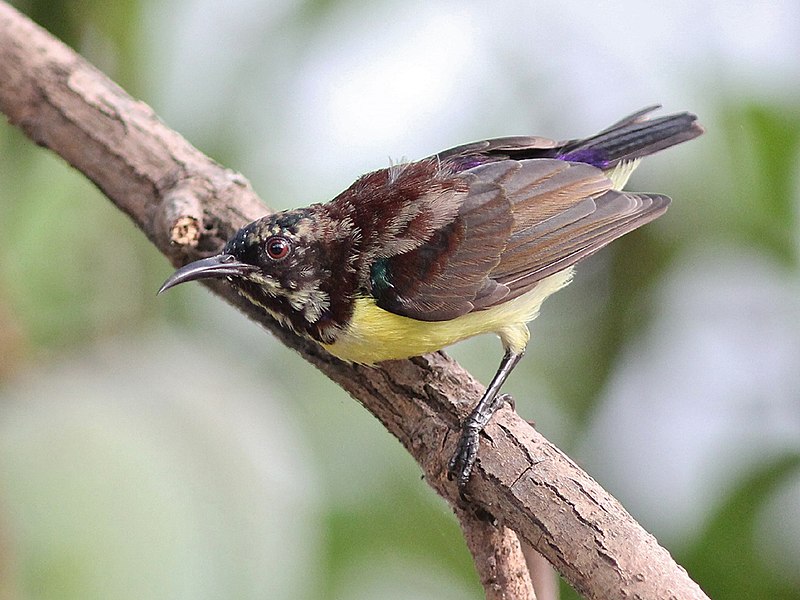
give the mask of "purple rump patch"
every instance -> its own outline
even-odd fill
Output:
[[[477,167],[490,161],[482,157],[472,155],[474,156],[466,156],[454,158],[449,161],[451,165],[453,165],[455,172],[462,172]]]
[[[604,153],[598,151],[590,148],[583,148],[556,156],[556,158],[567,161],[586,163],[599,168],[604,169],[609,166],[610,161],[606,159]]]

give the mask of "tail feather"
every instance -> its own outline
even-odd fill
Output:
[[[510,159],[515,160],[550,158],[586,163],[603,170],[607,173],[616,172],[618,166],[628,170],[618,178],[620,182],[624,182],[638,159],[666,148],[692,139],[702,134],[704,130],[692,113],[684,112],[649,120],[649,115],[661,106],[654,105],[635,112],[591,137],[558,142],[540,137],[522,136],[491,139],[460,146],[441,152],[435,157],[438,162],[445,162],[457,172],[466,171],[484,164]]]
[[[587,163],[605,170],[611,169],[624,161],[631,161],[694,138],[703,133],[703,128],[697,121],[695,115],[686,112],[666,116],[651,120],[644,120],[645,115],[654,108],[649,108],[634,114],[594,136],[585,139],[569,141],[560,146],[556,158],[570,161]]]

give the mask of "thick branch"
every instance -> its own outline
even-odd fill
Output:
[[[298,339],[246,305],[226,284],[211,284],[215,292],[259,322],[351,394],[384,424],[419,462],[430,485],[456,509],[489,597],[500,585],[509,598],[530,598],[527,574],[522,574],[523,559],[512,529],[549,560],[578,591],[589,598],[707,598],[655,540],[608,493],[512,411],[504,408],[488,427],[468,492],[476,503],[502,523],[500,528],[490,527],[459,503],[457,489],[445,478],[446,462],[454,449],[459,423],[481,394],[480,385],[454,362],[441,353],[371,368],[345,365],[312,343]],[[85,61],[7,5],[0,2],[0,109],[36,143],[51,149],[92,180],[148,237],[176,265],[214,252],[240,225],[267,212],[243,177],[214,163],[158,120],[149,107],[133,99]]]

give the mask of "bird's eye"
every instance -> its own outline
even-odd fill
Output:
[[[281,236],[272,236],[265,242],[265,250],[270,259],[277,261],[287,257],[291,250],[291,244],[287,239]]]

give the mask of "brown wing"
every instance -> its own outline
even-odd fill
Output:
[[[428,321],[447,320],[472,311],[476,297],[493,296],[498,286],[487,276],[501,261],[501,255],[512,232],[513,222],[510,205],[501,185],[467,174],[468,185],[458,195],[459,207],[458,214],[446,225],[438,230],[422,245],[408,252],[375,260],[371,266],[371,280],[372,294],[380,307],[397,314]],[[507,288],[501,288],[499,299],[507,294]]]
[[[373,293],[379,306],[392,312],[421,320],[448,320],[475,310],[485,309],[530,290],[540,280],[575,263],[627,232],[655,218],[665,210],[668,200],[665,196],[621,193],[611,190],[611,183],[599,169],[587,165],[551,159],[501,161],[477,167],[460,175],[468,184],[455,219],[435,232],[428,242],[412,251],[375,261],[372,272]]]
[[[546,159],[519,162],[520,170],[504,187],[512,208],[514,226],[499,263],[488,275],[492,280],[508,289],[508,299],[527,292],[540,280],[564,269],[596,252],[615,239],[653,220],[665,212],[671,200],[664,195],[621,192],[610,189],[611,183],[600,170],[588,165]],[[495,304],[477,301],[474,308],[487,308]],[[477,173],[493,164],[473,170]]]

